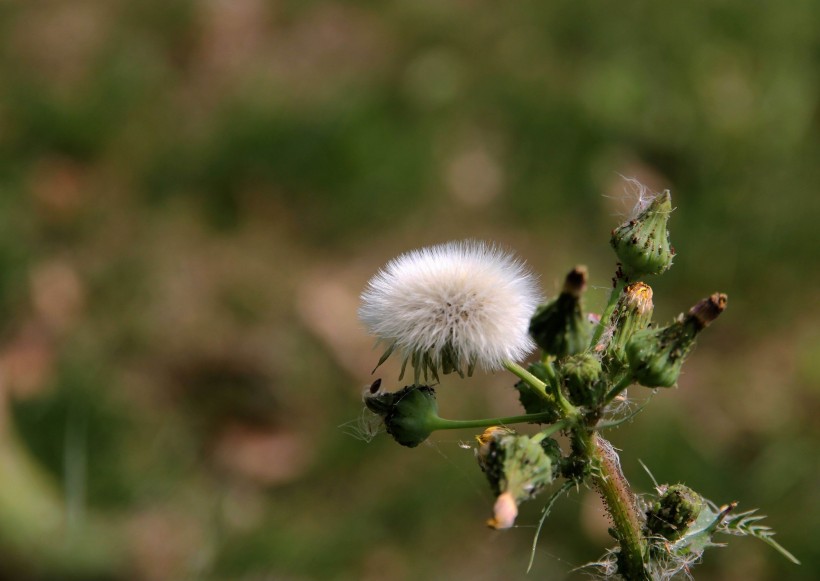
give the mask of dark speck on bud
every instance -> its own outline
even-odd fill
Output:
[[[648,536],[661,536],[669,540],[675,540],[683,536],[688,528],[696,521],[702,510],[705,503],[702,497],[690,488],[682,484],[660,487],[660,496],[650,507],[646,514],[646,528]]]
[[[677,382],[683,362],[693,345],[697,335],[725,309],[727,301],[726,294],[716,293],[694,305],[686,316],[681,316],[671,324],[661,329],[648,329],[635,333],[626,347],[626,354],[634,379],[646,387],[671,387]]]
[[[381,393],[373,392],[371,387],[370,393],[365,393],[364,402],[367,408],[382,417],[387,432],[400,444],[407,447],[414,447],[426,440],[435,428],[437,420],[439,420],[437,403],[434,388],[427,386],[411,385],[393,393]]]
[[[369,390],[370,394],[374,394],[378,393],[379,390],[382,382],[381,378],[378,378],[373,382],[369,388]]]
[[[529,331],[535,342],[546,353],[560,358],[569,355],[581,352],[588,346],[592,331],[592,327],[582,309],[581,298],[586,288],[587,278],[587,268],[579,265],[567,275],[562,292],[556,299],[539,307],[531,319]]]
[[[674,251],[670,245],[667,227],[668,218],[672,210],[670,192],[666,190],[653,199],[649,204],[637,217],[622,224],[612,231],[611,243],[621,263],[624,275],[633,280],[642,276],[662,273],[671,267]]]

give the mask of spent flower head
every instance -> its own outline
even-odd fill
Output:
[[[407,447],[414,447],[425,441],[436,428],[439,419],[435,391],[432,387],[416,385],[407,386],[396,392],[383,392],[378,389],[379,379],[364,396],[364,403],[369,410],[383,418],[384,425],[388,433],[400,444]]]
[[[387,348],[379,363],[383,363],[392,352],[398,350],[403,359],[402,374],[409,361],[414,369],[417,382],[420,375],[437,377],[439,371],[471,374],[477,364],[486,370],[500,369],[506,361],[520,361],[535,348],[528,334],[529,321],[541,297],[536,279],[519,260],[495,246],[473,240],[448,243],[412,251],[393,259],[370,280],[362,295],[359,316],[367,328]]]

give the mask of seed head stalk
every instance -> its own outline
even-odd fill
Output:
[[[521,423],[529,423],[546,421],[551,417],[547,414],[528,414],[524,415],[492,418],[487,418],[472,420],[452,420],[439,417],[431,427],[435,430],[462,429],[509,425]],[[541,436],[546,437],[565,428],[567,423],[563,421],[553,424],[538,434]]]
[[[557,378],[551,363],[547,362],[544,367],[548,375],[549,384],[545,383],[517,364],[506,360],[503,364],[506,369],[537,390],[540,395],[547,401],[558,405],[562,411],[564,416],[568,418],[575,418],[578,414],[578,410],[563,396],[557,382]],[[546,391],[549,387],[553,393]]]

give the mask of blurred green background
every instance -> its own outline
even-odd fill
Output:
[[[743,538],[707,553],[698,580],[817,579],[820,575],[820,330],[818,253],[820,205],[820,4],[813,0],[660,3],[571,1],[506,3],[475,0],[321,1],[212,0],[200,2],[82,0],[3,3],[0,7],[0,579],[204,579],[281,580],[523,579],[540,503],[523,506],[518,527],[500,534],[483,526],[494,501],[468,447],[473,433],[449,432],[414,450],[402,449],[383,435],[366,444],[360,396],[378,356],[355,317],[359,291],[379,266],[403,250],[466,236],[497,241],[529,261],[550,297],[576,262],[591,268],[590,308],[602,308],[615,264],[607,235],[636,202],[625,176],[673,193],[672,240],[678,252],[674,269],[653,284],[658,318],[668,319],[715,290],[730,294],[729,310],[701,340],[677,389],[665,391],[631,424],[610,434],[634,489],[649,492],[653,485],[637,461],[642,458],[660,482],[685,482],[718,503],[738,500],[741,508],[761,507],[782,543],[804,562],[796,568],[760,542]],[[610,544],[600,504],[588,489],[561,502],[543,530],[531,579],[583,579],[572,568],[599,557]],[[438,391],[443,414],[456,419],[516,412],[511,375],[499,373],[467,380],[447,379]],[[378,373],[391,389],[400,387],[389,364]]]

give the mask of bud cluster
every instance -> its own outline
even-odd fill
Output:
[[[653,325],[653,289],[641,279],[669,270],[674,255],[666,226],[673,207],[668,190],[648,202],[637,216],[612,231],[611,243],[619,262],[610,299],[595,325],[582,304],[588,276],[582,265],[568,273],[559,296],[541,305],[534,278],[519,262],[491,247],[473,244],[445,245],[403,256],[374,278],[363,298],[362,318],[388,348],[380,363],[396,348],[415,370],[416,382],[394,393],[380,392],[378,380],[363,398],[367,408],[380,416],[387,432],[402,446],[417,447],[435,430],[488,427],[477,439],[476,458],[496,498],[490,526],[499,530],[513,527],[521,503],[535,497],[560,477],[564,482],[545,505],[544,518],[559,495],[582,484],[595,487],[606,505],[618,545],[603,561],[603,569],[628,581],[671,578],[698,557],[717,531],[757,536],[796,562],[751,515],[721,524],[732,507],[715,512],[714,505],[683,484],[659,487],[658,496],[651,501],[633,494],[622,472],[618,453],[601,434],[631,417],[624,415],[627,388],[636,383],[651,388],[675,386],[684,362],[698,335],[726,309],[727,296],[716,292],[665,326]],[[452,420],[440,418],[434,388],[419,384],[418,375],[470,374],[477,365],[488,370],[505,368],[521,379],[515,385],[525,415],[475,420]],[[537,424],[539,432],[528,436],[503,426],[519,423]],[[542,355],[524,368],[520,363],[536,344]],[[565,455],[553,436],[560,433],[568,438]]]

